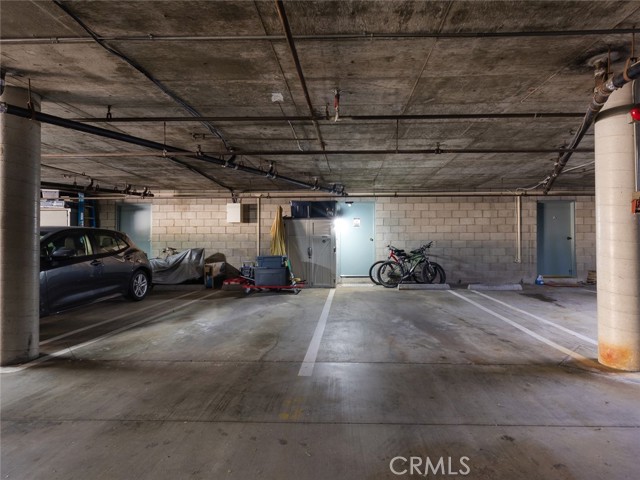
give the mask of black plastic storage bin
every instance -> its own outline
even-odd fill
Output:
[[[287,267],[272,268],[256,267],[254,271],[255,276],[254,281],[256,286],[285,286],[289,285],[287,278]]]
[[[286,256],[257,256],[257,267],[264,268],[280,268],[285,266]]]

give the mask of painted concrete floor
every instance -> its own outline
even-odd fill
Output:
[[[525,291],[400,291],[366,286],[303,290],[298,296],[285,292],[242,293],[207,290],[158,290],[140,304],[117,299],[42,320],[41,351],[49,355],[27,366],[2,369],[1,477],[11,479],[355,479],[450,478],[489,479],[636,479],[640,470],[640,375],[608,371],[596,365],[596,294],[584,288],[525,287]]]

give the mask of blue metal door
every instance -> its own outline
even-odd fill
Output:
[[[575,260],[575,207],[573,201],[546,201],[537,203],[537,241],[538,273],[543,275],[576,277]]]
[[[341,202],[337,205],[336,224],[338,247],[338,273],[340,277],[368,277],[369,268],[375,260],[375,204],[370,202]]]
[[[149,258],[151,258],[151,205],[143,204],[123,204],[118,206],[118,230],[128,234],[137,246],[146,253]]]

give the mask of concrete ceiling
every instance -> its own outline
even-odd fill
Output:
[[[277,176],[322,186],[343,185],[346,192],[458,192],[511,191],[533,187],[550,175],[560,150],[571,141],[590,102],[595,81],[589,60],[610,50],[624,61],[631,51],[632,35],[627,31],[640,23],[640,3],[633,1],[284,1],[280,5],[285,21],[280,18],[276,1],[1,1],[1,62],[8,85],[27,87],[42,97],[42,112],[186,150],[190,154],[168,155],[146,148],[46,124],[42,128],[42,181],[52,183],[88,185],[91,178],[103,188],[166,189],[190,192],[300,191],[300,187]],[[590,131],[553,189],[579,191],[594,189],[593,137]],[[206,159],[230,160],[233,149],[236,163],[266,172],[275,161],[276,179],[223,167]],[[339,119],[335,122],[334,89],[340,90]],[[298,72],[291,43],[297,53],[302,80]],[[191,119],[193,114],[207,117],[207,123]],[[285,22],[290,26],[291,44],[287,41]],[[199,148],[206,158],[194,158]],[[106,121],[109,106],[112,118]]]

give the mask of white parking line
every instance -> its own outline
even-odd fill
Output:
[[[532,337],[559,351],[564,354],[570,356],[587,367],[593,369],[599,370],[599,365],[590,359],[579,354],[542,336],[531,330],[511,320],[456,292],[449,289],[449,293],[471,304],[497,318],[514,327]]]
[[[38,358],[30,362],[14,367],[0,367],[0,373],[16,373],[49,360],[80,349],[98,342],[140,325],[151,322],[168,314],[168,312],[162,312],[151,317],[132,323],[100,336],[93,339],[55,352]],[[217,291],[193,300],[172,309],[171,313],[184,308],[194,303],[212,296],[218,293]]]
[[[194,292],[189,292],[180,296],[147,306],[137,310],[128,312],[110,319],[94,324],[62,334],[40,342],[41,346],[66,337],[94,328],[110,323],[131,315],[135,315],[142,312],[182,298],[192,294]]]
[[[325,329],[327,320],[335,292],[335,288],[332,288],[329,293],[321,314],[313,336],[298,374],[298,376],[310,376],[313,371],[322,337]]]
[[[574,331],[567,328],[526,311],[511,305],[480,292],[472,290],[475,293],[492,301],[509,308],[518,312],[529,316],[543,323],[550,325],[554,327],[578,338],[593,345],[597,345],[599,343],[593,339]]]

